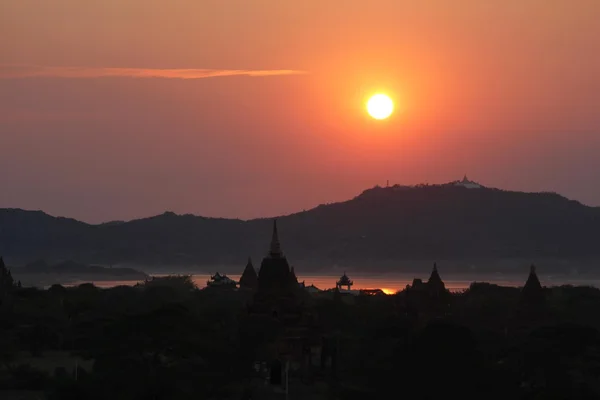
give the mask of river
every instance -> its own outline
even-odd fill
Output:
[[[351,276],[354,283],[352,289],[380,289],[389,294],[404,289],[407,285],[412,283],[414,277],[401,274],[387,274],[383,275],[361,275]],[[461,276],[442,276],[447,288],[452,291],[466,290],[473,281],[487,282],[503,286],[520,287],[525,283],[527,276],[487,276],[483,277],[465,275]],[[580,285],[600,287],[600,279],[584,279],[580,277],[574,277],[543,275],[538,275],[543,286],[556,286],[566,284],[578,286]],[[339,279],[339,275],[307,275],[297,277],[300,282],[304,281],[307,286],[311,284],[322,290],[335,287],[335,283]],[[121,285],[134,285],[139,281],[119,280],[92,281],[97,287],[108,288]],[[210,274],[192,274],[192,279],[200,289],[204,287],[210,278]],[[232,279],[239,280],[240,275],[227,275]],[[76,285],[85,282],[77,280],[69,285]],[[429,276],[419,276],[425,281]],[[154,276],[165,276],[159,273]]]

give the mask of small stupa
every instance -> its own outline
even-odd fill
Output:
[[[469,189],[478,189],[483,187],[478,183],[470,180],[469,180],[466,174],[465,174],[462,180],[454,182],[454,185],[457,186],[463,187]]]
[[[255,270],[250,257],[249,256],[247,264],[240,279],[239,284],[240,288],[255,289],[258,287],[258,276]]]
[[[536,266],[532,264],[530,268],[530,272],[527,280],[521,292],[521,296],[520,303],[524,305],[532,306],[541,305],[545,302],[545,297],[542,286],[537,275]]]

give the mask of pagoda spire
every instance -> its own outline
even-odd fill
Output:
[[[523,289],[523,291],[538,291],[542,289],[542,287],[536,272],[536,267],[533,263],[530,267],[530,273],[528,278]]]
[[[258,278],[255,270],[253,266],[251,258],[249,256],[247,264],[239,281],[240,288],[248,288],[253,289],[257,288],[258,284]]]
[[[520,300],[522,305],[537,306],[543,305],[545,302],[545,297],[544,290],[540,282],[536,272],[536,267],[532,264],[530,268],[530,272],[527,280],[521,292],[521,298]]]
[[[270,247],[269,255],[274,258],[278,258],[282,256],[282,254],[280,242],[278,237],[277,222],[276,218],[273,222],[273,232]]]
[[[428,282],[433,282],[437,284],[437,283],[441,282],[441,278],[438,271],[437,264],[438,263],[434,263],[431,275]]]
[[[430,289],[438,295],[440,291],[441,292],[445,291],[445,285],[439,274],[437,266],[437,263],[434,263],[432,271],[429,279],[427,283]]]

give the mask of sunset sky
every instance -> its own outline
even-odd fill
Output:
[[[39,210],[92,222],[152,216],[167,210],[209,216],[250,218],[290,213],[328,202],[345,200],[376,184],[439,183],[461,178],[464,173],[487,186],[530,191],[555,191],[590,205],[600,204],[600,0],[545,0],[493,1],[471,0],[301,0],[0,0],[0,206]],[[366,115],[365,100],[378,91],[393,97],[397,109],[389,119],[378,121]]]

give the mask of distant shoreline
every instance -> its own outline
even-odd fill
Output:
[[[41,273],[37,273],[33,274],[29,273],[13,273],[13,277],[16,281],[20,281],[23,287],[47,287],[56,284],[65,285],[69,285],[75,282],[113,282],[117,281],[140,282],[150,277],[148,275],[109,275],[97,274],[87,275],[83,274],[79,275],[73,274]]]
[[[353,289],[380,289],[390,292],[402,290],[415,279],[427,280],[429,275],[425,274],[415,275],[405,273],[401,274],[349,274],[355,283]],[[144,279],[121,277],[112,277],[104,276],[93,279],[89,277],[62,276],[54,275],[50,280],[48,275],[39,277],[47,279],[31,282],[23,282],[23,286],[30,286],[47,288],[55,284],[66,286],[74,286],[86,283],[91,283],[101,288],[109,288],[122,285],[131,286],[144,281]],[[522,287],[527,279],[527,274],[514,274],[502,276],[479,275],[481,276],[440,273],[448,289],[452,291],[466,290],[474,282],[481,283],[483,282],[506,287]],[[591,286],[600,288],[600,274],[595,277],[581,277],[577,278],[544,274],[539,274],[542,285],[547,287],[567,285],[580,286]],[[313,285],[322,290],[333,289],[340,276],[329,274],[307,274],[298,276],[299,282],[305,282],[306,286]],[[200,290],[204,287],[212,274],[189,274]],[[232,279],[239,280],[240,274],[229,274]],[[153,276],[164,276],[169,274],[156,274]]]

